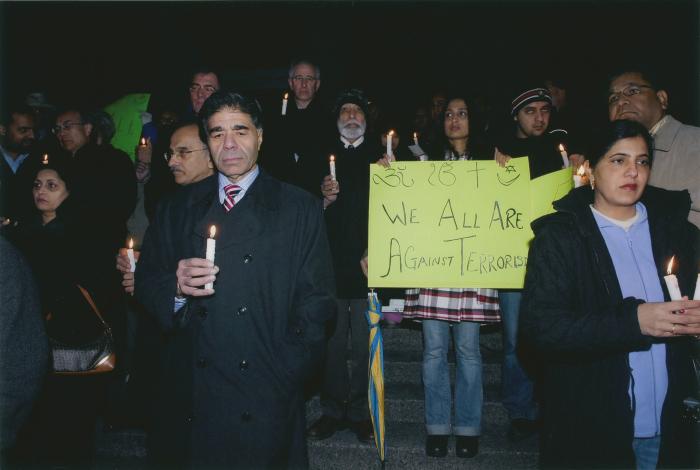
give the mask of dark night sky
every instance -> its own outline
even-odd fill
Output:
[[[606,112],[601,89],[607,67],[624,58],[642,59],[666,71],[675,115],[697,124],[699,98],[698,1],[639,2],[614,0],[579,2],[371,2],[367,1],[275,2],[128,2],[106,3],[78,2],[0,2],[2,26],[2,89],[6,97],[19,96],[33,90],[45,90],[54,102],[78,93],[97,104],[105,104],[128,92],[149,91],[168,97],[183,87],[182,71],[194,62],[205,62],[220,68],[229,83],[276,102],[283,91],[289,58],[303,52],[319,58],[323,66],[322,92],[329,98],[342,86],[363,86],[373,98],[397,111],[410,108],[414,101],[425,98],[434,87],[459,85],[479,90],[493,100],[508,98],[507,86],[522,76],[552,67],[570,77],[570,90],[597,112]]]

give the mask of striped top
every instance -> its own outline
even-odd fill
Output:
[[[469,321],[483,323],[499,322],[501,318],[497,290],[485,288],[415,288],[406,290],[403,318],[444,320],[452,322]]]

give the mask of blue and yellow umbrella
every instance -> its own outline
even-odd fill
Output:
[[[383,316],[380,303],[376,293],[372,290],[368,295],[368,309],[365,315],[369,325],[369,364],[368,373],[369,377],[368,398],[370,414],[373,425],[375,442],[382,465],[384,464],[386,446],[385,441],[384,388],[383,338],[379,322]]]

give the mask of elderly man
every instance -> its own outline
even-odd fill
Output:
[[[16,197],[15,193],[16,173],[27,158],[35,142],[35,122],[33,110],[25,105],[7,107],[7,111],[3,113],[0,125],[0,151],[3,157],[0,161],[0,219],[8,218],[13,219],[17,215],[12,205]]]
[[[159,205],[154,222],[149,226],[136,272],[136,296],[169,336],[164,355],[162,393],[155,407],[155,417],[149,440],[151,457],[166,468],[183,465],[198,468],[238,468],[303,467],[307,465],[304,426],[303,384],[316,359],[324,354],[326,322],[334,316],[333,275],[320,202],[299,189],[275,180],[257,167],[257,156],[263,140],[261,110],[256,100],[235,93],[220,91],[209,97],[200,111],[200,136],[206,138],[217,173],[187,186]],[[204,259],[208,237],[214,235],[216,242],[215,262]]]
[[[627,119],[634,120],[645,126],[654,139],[653,170],[649,181],[651,185],[671,190],[679,190],[686,189],[691,193],[692,204],[688,220],[700,229],[700,128],[681,123],[668,113],[670,101],[668,93],[651,72],[642,68],[623,68],[610,76],[608,90],[608,107],[610,120]]]
[[[325,439],[331,437],[336,431],[349,425],[361,442],[371,442],[374,436],[369,416],[367,397],[368,373],[367,375],[369,329],[364,315],[367,308],[367,282],[359,262],[367,247],[368,202],[369,194],[369,164],[377,161],[382,155],[379,139],[365,140],[367,101],[361,90],[352,89],[342,92],[336,100],[335,111],[337,130],[335,141],[328,151],[336,157],[336,180],[329,175],[324,178],[322,191],[324,196],[325,215],[336,278],[337,302],[337,321],[333,324],[332,335],[329,342],[321,392],[322,417],[309,428],[307,434],[310,439]],[[349,334],[351,338],[352,374],[347,373],[347,347]]]
[[[279,116],[272,129],[273,139],[267,142],[264,151],[264,160],[261,164],[279,179],[302,188],[320,198],[320,184],[325,173],[323,172],[327,157],[323,152],[325,143],[333,131],[328,112],[316,96],[321,83],[321,72],[318,65],[306,59],[293,61],[289,68],[288,83],[292,96],[284,116]]]

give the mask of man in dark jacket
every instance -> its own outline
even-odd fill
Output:
[[[16,219],[16,212],[14,208],[16,185],[16,173],[27,158],[35,142],[35,121],[32,109],[25,105],[11,105],[0,117],[0,152],[3,156],[0,160],[0,222],[5,218]]]
[[[335,111],[338,133],[336,141],[328,152],[334,155],[336,172],[334,179],[330,173],[324,178],[323,190],[326,221],[333,259],[338,299],[337,310],[337,321],[333,326],[326,359],[321,394],[322,417],[309,428],[308,437],[314,439],[327,439],[346,424],[346,420],[361,442],[370,442],[373,438],[372,426],[369,417],[367,397],[368,377],[367,373],[369,329],[365,317],[367,306],[367,281],[362,272],[360,262],[367,245],[368,202],[369,194],[369,165],[381,157],[382,149],[376,142],[365,138],[367,101],[362,91],[354,89],[342,92],[336,102]],[[348,336],[351,335],[353,369],[350,377],[348,373],[346,356]]]
[[[198,468],[270,468],[307,466],[303,383],[325,350],[325,324],[334,316],[333,275],[320,201],[301,190],[274,179],[258,168],[257,158],[263,135],[260,106],[255,100],[236,93],[220,91],[208,98],[200,111],[200,134],[207,142],[218,173],[187,186],[160,204],[153,223],[148,228],[136,273],[136,295],[148,312],[152,312],[168,336],[160,395],[154,407],[155,417],[149,433],[149,450],[152,460],[169,468],[184,466]],[[203,258],[211,226],[216,227],[215,263]]]

